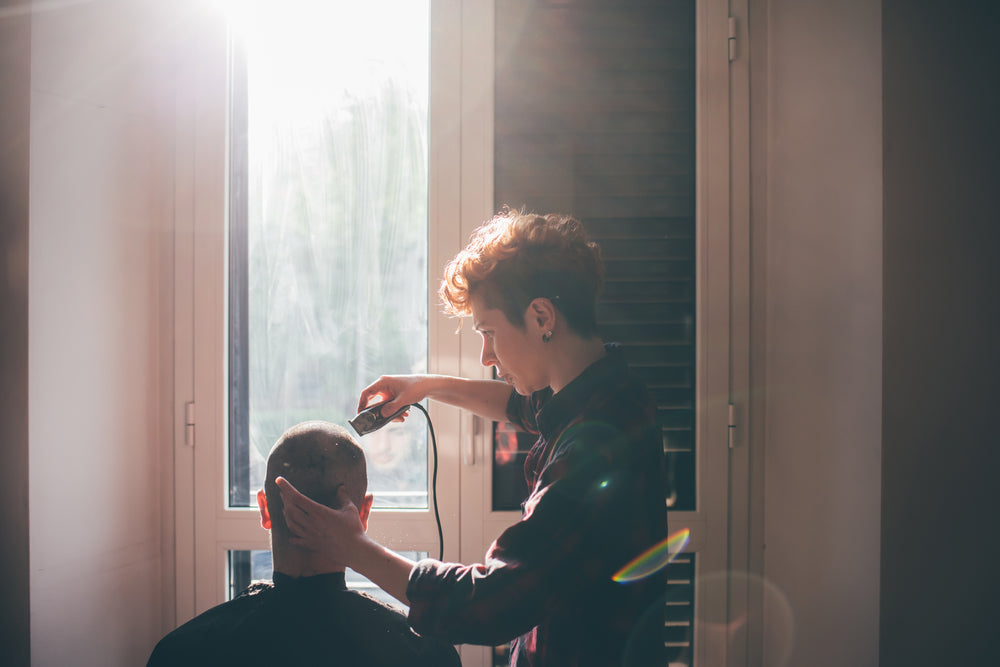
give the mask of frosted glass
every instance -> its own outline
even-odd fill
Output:
[[[234,463],[249,466],[249,487],[231,497],[250,498],[263,482],[267,453],[285,428],[305,420],[322,419],[345,425],[354,414],[360,390],[382,374],[427,371],[428,267],[427,177],[429,24],[427,3],[402,0],[359,3],[294,3],[272,15],[262,9],[244,35],[247,89],[246,209],[247,369],[249,414],[247,458]],[[358,439],[368,452],[370,486],[378,506],[427,507],[427,435],[419,414],[402,427]]]

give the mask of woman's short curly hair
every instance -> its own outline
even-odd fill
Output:
[[[471,315],[471,296],[482,293],[486,307],[500,309],[512,324],[523,328],[525,311],[534,298],[548,297],[563,315],[572,330],[584,337],[597,336],[596,301],[603,285],[604,269],[599,246],[588,238],[581,224],[573,217],[557,214],[539,215],[505,208],[474,232],[467,246],[447,264],[439,292],[446,311],[457,316]]]

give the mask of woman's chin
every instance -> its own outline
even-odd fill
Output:
[[[521,384],[515,381],[515,382],[510,384],[513,388],[519,395],[527,397],[534,393],[534,392],[544,388],[544,387],[535,388],[521,385]]]

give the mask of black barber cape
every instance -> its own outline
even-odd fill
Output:
[[[167,635],[157,644],[146,667],[206,665],[275,666],[396,666],[460,667],[459,655],[451,645],[420,636],[411,630],[404,614],[365,594],[346,588],[344,573],[332,573],[296,579],[275,571],[273,583],[256,583],[238,597],[208,610]]]

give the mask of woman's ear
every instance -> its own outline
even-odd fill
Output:
[[[550,331],[555,327],[556,321],[556,308],[549,298],[542,297],[537,297],[529,304],[528,311],[528,315],[541,331]]]
[[[261,518],[261,524],[264,529],[271,530],[271,522],[267,502],[266,495],[263,489],[257,491],[257,500]]]

